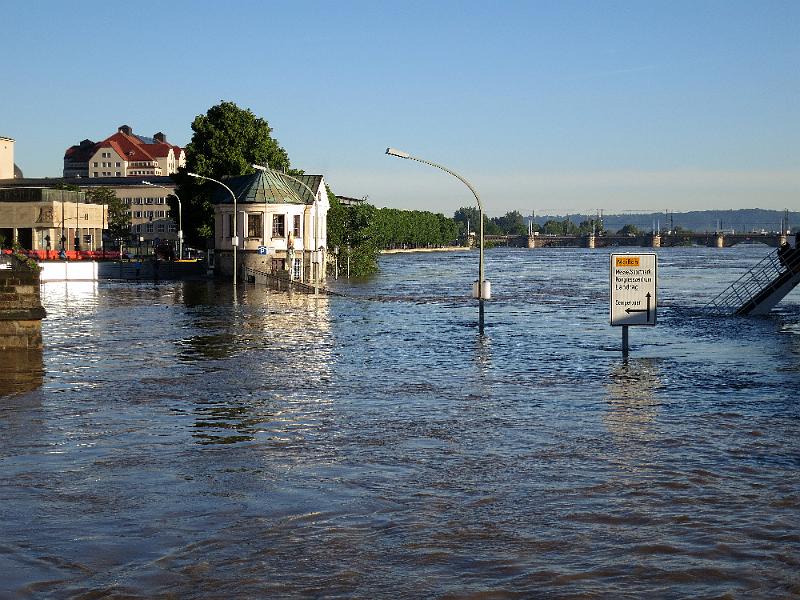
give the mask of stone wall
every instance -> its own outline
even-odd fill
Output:
[[[9,349],[19,349],[34,350],[42,348],[41,319],[45,317],[45,312],[41,304],[38,272],[33,271],[26,264],[12,256],[4,255],[0,261],[0,350]]]

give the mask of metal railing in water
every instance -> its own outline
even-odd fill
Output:
[[[781,286],[794,274],[800,272],[800,250],[794,249],[783,250],[779,249],[770,253],[730,285],[721,293],[707,304],[705,308],[718,315],[725,316],[740,314],[746,314]]]
[[[292,280],[285,276],[281,276],[248,267],[243,267],[242,271],[245,281],[251,283],[262,283],[270,286],[279,291],[284,291],[295,290],[313,294],[317,291],[321,294],[338,296],[341,295],[328,289],[321,285],[317,286],[316,291],[314,285]]]

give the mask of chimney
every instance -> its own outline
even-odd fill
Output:
[[[118,132],[128,135],[132,135],[132,128],[127,125],[123,125],[118,128]]]
[[[155,140],[162,143],[166,143],[166,137],[164,133],[162,132],[158,132],[153,135],[154,140]]]

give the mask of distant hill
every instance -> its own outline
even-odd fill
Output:
[[[719,229],[723,231],[746,232],[757,231],[776,232],[780,230],[784,217],[784,211],[760,209],[741,209],[737,210],[715,210],[680,212],[629,213],[625,214],[604,214],[602,218],[604,228],[608,231],[617,231],[627,224],[631,224],[642,230],[650,231],[654,228],[665,231],[678,227],[696,232],[715,231]],[[788,227],[793,231],[800,230],[800,212],[790,212],[788,214]],[[563,221],[568,216],[560,215],[535,215],[534,223],[542,225],[549,220]],[[597,214],[589,215],[568,215],[569,220],[576,224],[586,220],[597,219]],[[532,219],[528,215],[526,223]]]

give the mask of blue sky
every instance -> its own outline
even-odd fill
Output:
[[[193,118],[221,100],[230,100],[267,119],[296,167],[325,175],[337,195],[366,196],[376,205],[435,210],[447,214],[474,201],[464,184],[435,169],[382,154],[389,145],[457,170],[477,187],[490,216],[513,210],[542,213],[756,207],[798,210],[800,200],[800,2],[647,2],[432,2],[332,2],[184,1],[132,6],[104,2],[0,1],[4,25],[0,42],[3,70],[0,98],[0,134],[17,139],[16,160],[27,176],[60,176],[65,148],[85,138],[100,140],[125,123],[144,136],[163,130],[174,144],[189,143]]]

